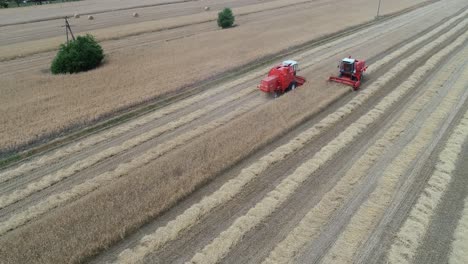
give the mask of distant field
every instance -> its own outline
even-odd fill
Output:
[[[76,12],[84,13],[87,12],[93,13],[107,11],[115,9],[130,8],[141,5],[152,5],[165,3],[177,2],[181,0],[139,0],[138,2],[132,1],[108,0],[83,0],[81,1],[68,1],[64,3],[60,3],[48,5],[30,5],[25,8],[15,9],[0,9],[0,25],[16,23],[22,23],[30,21],[40,20],[73,15]]]
[[[40,5],[44,5],[62,3],[67,2],[78,1],[82,1],[80,0],[52,0],[36,1],[32,0],[26,1],[19,0],[17,1],[4,1],[2,2],[8,6],[2,6],[5,8],[14,8],[31,6]]]

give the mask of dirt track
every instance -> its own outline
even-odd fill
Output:
[[[94,258],[94,262],[114,262],[181,263],[188,261],[196,263],[241,263],[278,262],[369,263],[392,261],[405,250],[392,249],[399,246],[410,252],[402,257],[412,263],[411,255],[420,263],[441,263],[450,258],[451,242],[455,226],[446,232],[447,213],[460,216],[463,206],[460,201],[467,193],[457,184],[451,184],[440,195],[451,193],[439,203],[445,204],[427,212],[423,219],[434,219],[426,237],[424,229],[415,239],[401,245],[394,237],[411,217],[407,217],[437,170],[436,165],[454,132],[463,121],[467,109],[468,57],[468,12],[463,1],[441,1],[294,55],[301,62],[301,74],[308,79],[325,79],[335,68],[334,63],[343,53],[369,59],[369,72],[361,92],[349,94],[310,120],[231,168],[164,214]],[[204,93],[161,109],[133,121],[100,133],[13,168],[0,172],[0,243],[9,243],[8,239],[36,221],[126,174],[216,128],[271,100],[256,91],[255,86],[265,69],[260,69]],[[301,93],[301,89],[329,89],[326,98],[337,98],[346,93],[347,88],[315,82],[302,87],[293,93]],[[463,181],[463,159],[466,155],[466,142],[453,171],[453,182]],[[264,156],[262,171],[254,166]],[[437,242],[441,232],[448,243]],[[86,184],[98,179],[103,179],[88,188]],[[438,254],[428,254],[435,248]],[[272,155],[278,149],[279,156]],[[443,170],[451,176],[452,171]]]

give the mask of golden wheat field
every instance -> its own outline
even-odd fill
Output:
[[[176,1],[146,0],[139,2],[90,0],[16,8],[0,9],[0,107],[3,113],[0,117],[0,258],[2,263],[388,263],[465,263],[467,180],[466,176],[468,97],[468,6],[465,0],[413,1],[381,1],[377,18],[378,1],[364,0],[232,0]],[[58,45],[64,39],[60,16],[81,14],[70,19],[76,34],[93,33],[105,50],[104,63],[96,69],[79,74],[51,75],[49,66]],[[307,83],[276,98],[259,90],[257,86],[270,69],[287,58],[299,62],[299,74]],[[348,56],[366,61],[367,68],[360,89],[326,81],[330,75],[338,75],[337,62]],[[236,16],[236,26],[222,31],[215,25],[218,11],[229,5]],[[93,130],[82,130],[112,119],[119,120]]]

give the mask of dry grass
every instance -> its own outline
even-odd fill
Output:
[[[464,91],[464,86],[459,85],[450,91],[437,108],[426,120],[415,137],[402,150],[392,161],[383,172],[374,190],[353,216],[346,228],[340,235],[323,260],[324,262],[353,263],[353,258],[359,247],[362,243],[370,234],[381,218],[391,201],[399,180],[410,167],[412,163],[420,154],[432,141],[435,133],[446,118],[451,110],[453,105],[457,103]],[[467,32],[436,56],[449,51],[463,44],[468,36]]]
[[[463,144],[468,134],[468,112],[457,126],[448,140],[444,149],[440,154],[435,170],[413,208],[409,214],[406,220],[398,232],[388,254],[388,259],[389,263],[412,263],[418,247],[425,235],[430,224],[431,218],[435,211],[451,180],[451,177],[462,149]],[[462,87],[468,82],[468,68],[466,68],[462,77],[456,84]],[[468,55],[465,53],[461,58]]]
[[[417,98],[409,107],[398,120],[393,123],[390,129],[367,150],[335,186],[332,190],[325,194],[318,204],[309,211],[295,228],[270,252],[269,256],[263,263],[290,263],[306,244],[315,239],[329,219],[332,214],[345,200],[349,199],[348,195],[351,193],[355,186],[367,172],[378,158],[384,153],[385,149],[393,143],[413,120],[416,118],[417,114],[438,91],[440,87],[448,80],[452,72],[464,62],[463,57],[460,57],[457,63],[451,64],[447,67],[437,80],[430,85],[423,95]]]
[[[413,87],[415,86],[428,70],[435,67],[437,60],[420,68],[404,83],[386,97],[373,109],[353,123],[328,144],[319,151],[309,160],[305,162],[295,170],[292,174],[287,176],[274,190],[269,193],[259,202],[243,216],[239,217],[228,229],[224,231],[201,251],[192,258],[191,263],[217,263],[228,253],[231,248],[238,243],[247,232],[259,224],[272,213],[285,201],[292,195],[299,186],[303,182],[319,168],[345,147],[354,142],[355,138],[362,134],[369,125],[377,121],[387,110]],[[414,54],[395,66],[401,72],[405,67],[418,58],[418,54]],[[375,82],[382,86],[386,83],[379,82],[380,79],[388,79],[394,73],[390,71]],[[460,42],[447,49],[450,51],[464,42]],[[129,260],[136,259],[134,255],[128,259]],[[447,36],[441,36],[440,39],[445,39]],[[231,196],[231,194],[225,194],[225,196]],[[443,51],[439,54],[445,54]],[[217,196],[212,198],[216,200]],[[132,261],[126,261],[127,264]]]
[[[349,12],[348,4],[340,3],[333,7],[325,5],[315,8],[308,8],[297,12],[268,17],[225,31],[216,31],[158,44],[158,48],[151,47],[129,48],[117,54],[109,54],[107,64],[96,70],[75,75],[53,76],[36,71],[31,71],[26,75],[22,73],[13,74],[2,78],[0,109],[7,115],[0,115],[0,149],[17,146],[71,127],[92,122],[108,114],[148,100],[166,93],[175,91],[196,81],[204,79],[269,54],[273,54],[287,47],[305,42],[331,32],[343,29],[349,26],[364,22],[373,17],[374,9],[365,4],[366,0],[360,0],[359,12]],[[279,38],[285,31],[299,31],[303,34],[295,34],[289,38]],[[317,23],[327,25],[319,28],[315,27]],[[265,28],[278,28],[273,31],[265,31]],[[198,47],[197,52],[193,52],[193,47]],[[264,41],[270,43],[268,46],[263,45]],[[292,23],[282,23],[288,20]]]

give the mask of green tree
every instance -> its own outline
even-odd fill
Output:
[[[103,49],[97,42],[92,35],[83,36],[78,36],[75,40],[71,41],[67,44],[62,44],[56,56],[52,62],[51,71],[53,74],[66,73],[76,73],[93,69],[100,65],[104,57]]]
[[[222,29],[228,28],[233,26],[235,19],[231,9],[229,8],[224,8],[223,11],[219,12],[217,22],[219,27],[224,28]]]

